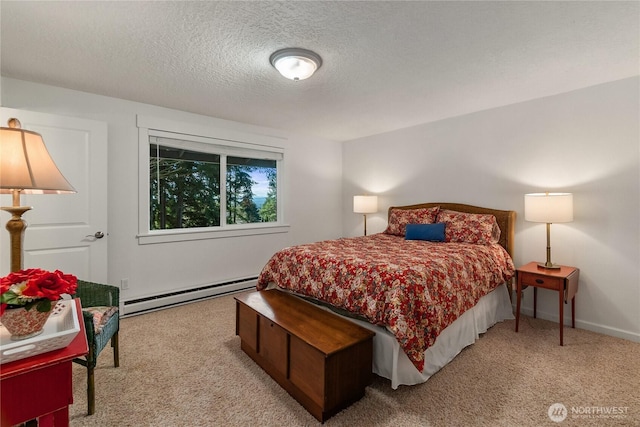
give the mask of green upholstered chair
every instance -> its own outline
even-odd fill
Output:
[[[86,358],[77,358],[72,361],[87,367],[87,389],[88,415],[95,414],[95,391],[94,372],[99,354],[110,340],[113,348],[114,366],[119,367],[119,346],[118,342],[119,322],[119,314],[115,308],[119,307],[119,288],[114,286],[78,280],[78,284],[75,297],[81,300],[83,315],[89,350]]]

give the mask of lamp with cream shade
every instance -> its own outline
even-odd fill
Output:
[[[8,127],[0,127],[0,194],[12,194],[12,206],[0,208],[12,215],[5,227],[10,233],[11,262],[10,267],[12,272],[21,270],[23,265],[22,256],[22,245],[24,234],[27,224],[22,218],[23,213],[33,208],[29,206],[21,206],[20,199],[20,194],[52,194],[75,193],[75,189],[64,177],[49,154],[41,135],[35,132],[22,129],[18,119],[12,118],[8,120]]]
[[[546,223],[546,236],[547,240],[546,255],[546,263],[538,263],[538,266],[549,269],[557,269],[561,266],[551,263],[550,230],[551,223],[564,223],[573,221],[573,197],[572,193],[547,193],[535,193],[525,194],[525,204],[524,208],[526,221]]]
[[[367,236],[366,219],[366,214],[370,213],[374,213],[378,211],[378,200],[377,196],[369,195],[356,195],[353,199],[353,213],[362,213],[364,218],[364,235]]]

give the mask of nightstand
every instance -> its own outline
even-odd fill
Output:
[[[571,306],[572,328],[575,328],[575,295],[578,291],[579,269],[574,267],[566,266],[562,266],[558,269],[548,269],[538,266],[538,262],[531,262],[516,269],[517,281],[517,286],[516,290],[517,294],[516,319],[515,332],[518,332],[522,291],[525,286],[532,286],[534,291],[534,298],[533,317],[536,318],[537,288],[543,288],[558,291],[559,299],[559,316],[560,338],[560,345],[563,346],[563,330],[564,318],[563,301],[565,304],[571,301]]]

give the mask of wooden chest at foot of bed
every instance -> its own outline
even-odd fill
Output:
[[[277,290],[267,290],[236,296],[236,333],[241,339],[241,348],[278,383],[316,418],[322,422],[364,396],[365,388],[372,381],[372,340],[374,333],[299,298]]]

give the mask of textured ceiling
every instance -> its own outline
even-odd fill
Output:
[[[1,71],[4,76],[157,105],[225,119],[319,136],[333,140],[347,140],[559,93],[640,74],[640,2],[626,2],[250,2],[62,1],[48,2],[1,1]],[[316,51],[323,59],[323,66],[312,78],[297,83],[283,78],[268,64],[271,53],[285,47],[300,47]]]

